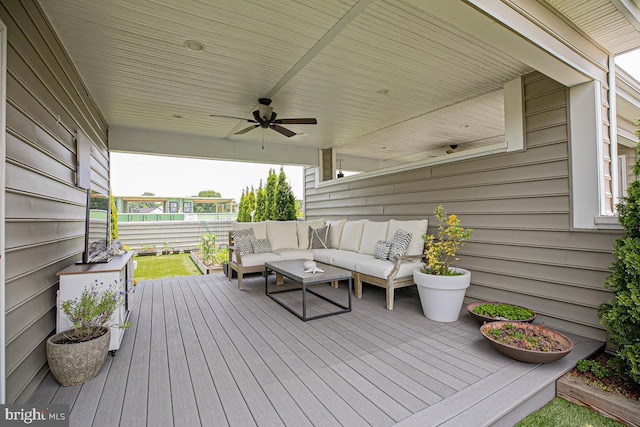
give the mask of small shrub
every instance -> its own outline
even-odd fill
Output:
[[[534,312],[530,310],[520,307],[508,304],[484,304],[476,306],[472,311],[477,314],[490,317],[495,319],[508,320],[522,320],[529,319],[534,316]]]
[[[581,373],[590,372],[598,379],[602,379],[611,375],[611,372],[604,366],[598,362],[594,360],[578,360],[576,369]]]

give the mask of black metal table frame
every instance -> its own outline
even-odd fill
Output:
[[[265,262],[265,291],[266,295],[305,322],[311,320],[340,314],[352,311],[352,285],[353,279],[350,275],[348,279],[342,279],[338,281],[348,280],[348,307],[338,302],[307,288],[308,285],[312,285],[324,283],[331,283],[333,280],[321,279],[301,284],[301,288],[292,288],[269,292],[268,284],[269,272],[272,271],[285,277],[298,284],[296,280],[290,277],[284,272],[273,270],[268,267]],[[306,294],[308,292],[342,309],[338,311],[321,314],[309,317],[307,315]],[[293,307],[274,297],[274,294],[299,291],[302,290],[302,315]]]

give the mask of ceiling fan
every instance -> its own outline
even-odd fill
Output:
[[[260,127],[264,129],[271,129],[276,131],[287,137],[291,137],[297,134],[296,133],[280,125],[283,124],[317,124],[317,120],[314,118],[297,118],[277,119],[277,113],[275,113],[270,105],[272,101],[267,98],[258,98],[259,106],[258,110],[253,111],[253,115],[254,119],[249,119],[238,117],[210,114],[210,117],[218,117],[245,120],[250,123],[255,123],[239,131],[234,134],[244,134],[256,128]]]

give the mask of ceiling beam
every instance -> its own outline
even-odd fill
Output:
[[[235,161],[289,165],[318,166],[318,150],[314,148],[288,144],[265,143],[264,150],[258,143],[243,141],[235,141],[204,136],[136,128],[114,126],[109,128],[109,150],[117,152],[159,155],[166,156]]]

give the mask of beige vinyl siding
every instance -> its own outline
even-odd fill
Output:
[[[72,132],[81,130],[92,140],[91,173],[92,186],[109,189],[109,164],[106,143],[106,123],[91,99],[37,4],[32,0],[0,2],[0,18],[7,26],[8,42],[7,63],[6,224],[6,335],[7,402],[25,402],[47,372],[45,341],[55,330],[57,278],[56,272],[79,260],[84,246],[86,191],[75,187],[76,145]]]
[[[472,270],[472,285],[467,292],[467,300],[499,300],[523,305],[540,312],[540,321],[562,330],[604,340],[605,333],[598,320],[596,307],[611,295],[602,287],[608,273],[613,245],[619,233],[609,231],[597,232],[575,231],[571,229],[567,88],[537,72],[524,77],[526,142],[526,150],[392,174],[315,188],[312,168],[306,171],[306,218],[367,218],[373,220],[430,218],[429,233],[437,232],[432,212],[438,204],[459,215],[464,225],[476,229],[473,238],[460,252],[460,266]]]

